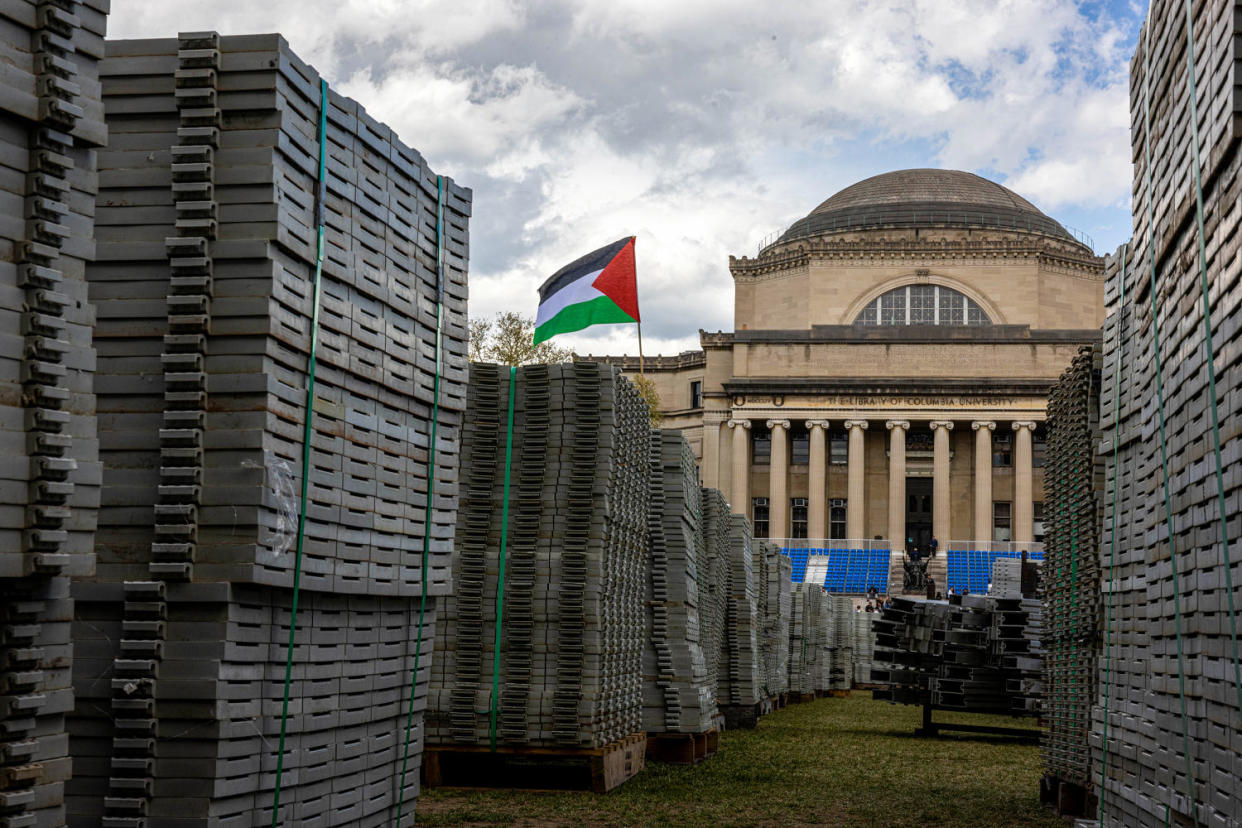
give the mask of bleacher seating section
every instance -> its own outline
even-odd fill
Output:
[[[968,590],[973,594],[986,594],[991,577],[993,561],[999,558],[1021,558],[1021,552],[1010,550],[1000,551],[957,549],[950,548],[947,552],[947,588],[959,593]],[[1028,560],[1044,560],[1044,553],[1041,549],[1028,552]]]
[[[855,549],[783,547],[780,551],[791,558],[793,565],[792,581],[796,583],[804,582],[809,559],[815,556],[825,556],[827,560],[827,574],[823,584],[829,593],[866,593],[871,586],[875,586],[880,593],[886,593],[888,586],[890,553],[887,549],[875,550]]]

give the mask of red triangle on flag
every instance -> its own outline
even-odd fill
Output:
[[[636,322],[640,320],[637,294],[634,237],[630,237],[629,241],[605,267],[592,284],[596,289],[613,300],[616,305]]]

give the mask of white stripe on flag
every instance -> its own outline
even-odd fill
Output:
[[[592,284],[604,269],[601,269],[585,274],[567,285],[545,300],[538,306],[536,325],[537,327],[552,319],[567,306],[592,300],[605,295],[597,289]]]

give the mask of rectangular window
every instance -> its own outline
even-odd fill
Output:
[[[1032,465],[1035,469],[1044,467],[1046,463],[1047,443],[1047,431],[1045,425],[1041,423],[1036,428],[1032,436]]]
[[[928,285],[915,285],[909,287],[910,307],[909,322],[913,325],[928,325],[935,324],[935,296],[936,290],[934,286]]]
[[[808,502],[806,498],[791,498],[791,538],[796,538],[803,539],[807,538],[808,526]]]
[[[769,499],[765,497],[757,497],[752,500],[753,516],[753,536],[757,538],[767,538],[769,534]]]
[[[1044,522],[1044,506],[1043,502],[1033,502],[1033,540],[1038,543],[1043,543],[1045,535]]]
[[[791,463],[794,465],[805,465],[809,464],[809,432],[804,428],[795,427],[790,431],[791,454]]]
[[[993,515],[993,541],[1002,542],[1009,542],[1011,538],[1011,502],[995,501]]]
[[[694,409],[698,409],[702,408],[702,381],[690,381],[690,408]]]
[[[901,290],[896,290],[882,296],[880,302],[880,325],[900,325],[905,324],[906,320],[905,291]]]
[[[992,437],[993,468],[1007,468],[1013,466],[1013,432],[1002,433],[998,431]]]
[[[848,434],[844,431],[830,432],[829,439],[830,464],[835,465],[848,465]]]
[[[769,465],[771,456],[771,437],[770,433],[766,428],[756,427],[752,427],[751,431],[752,435],[752,463],[755,465]]]
[[[830,514],[829,533],[831,539],[845,539],[846,527],[846,506],[844,500],[839,500],[834,499],[830,508]]]

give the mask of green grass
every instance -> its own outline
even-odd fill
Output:
[[[1044,826],[1064,826],[1038,804],[1039,748],[996,737],[943,736],[937,739],[918,739],[911,734],[920,723],[921,709],[873,701],[868,692],[856,692],[848,699],[825,699],[789,707],[761,719],[757,729],[724,732],[717,756],[692,768],[651,763],[645,771],[608,795],[491,790],[427,790],[419,798],[417,820],[421,825],[666,825],[717,826],[735,825],[928,826]],[[957,720],[978,724],[1032,726],[1030,720],[961,715]],[[937,712],[936,721],[955,721],[954,715]]]

